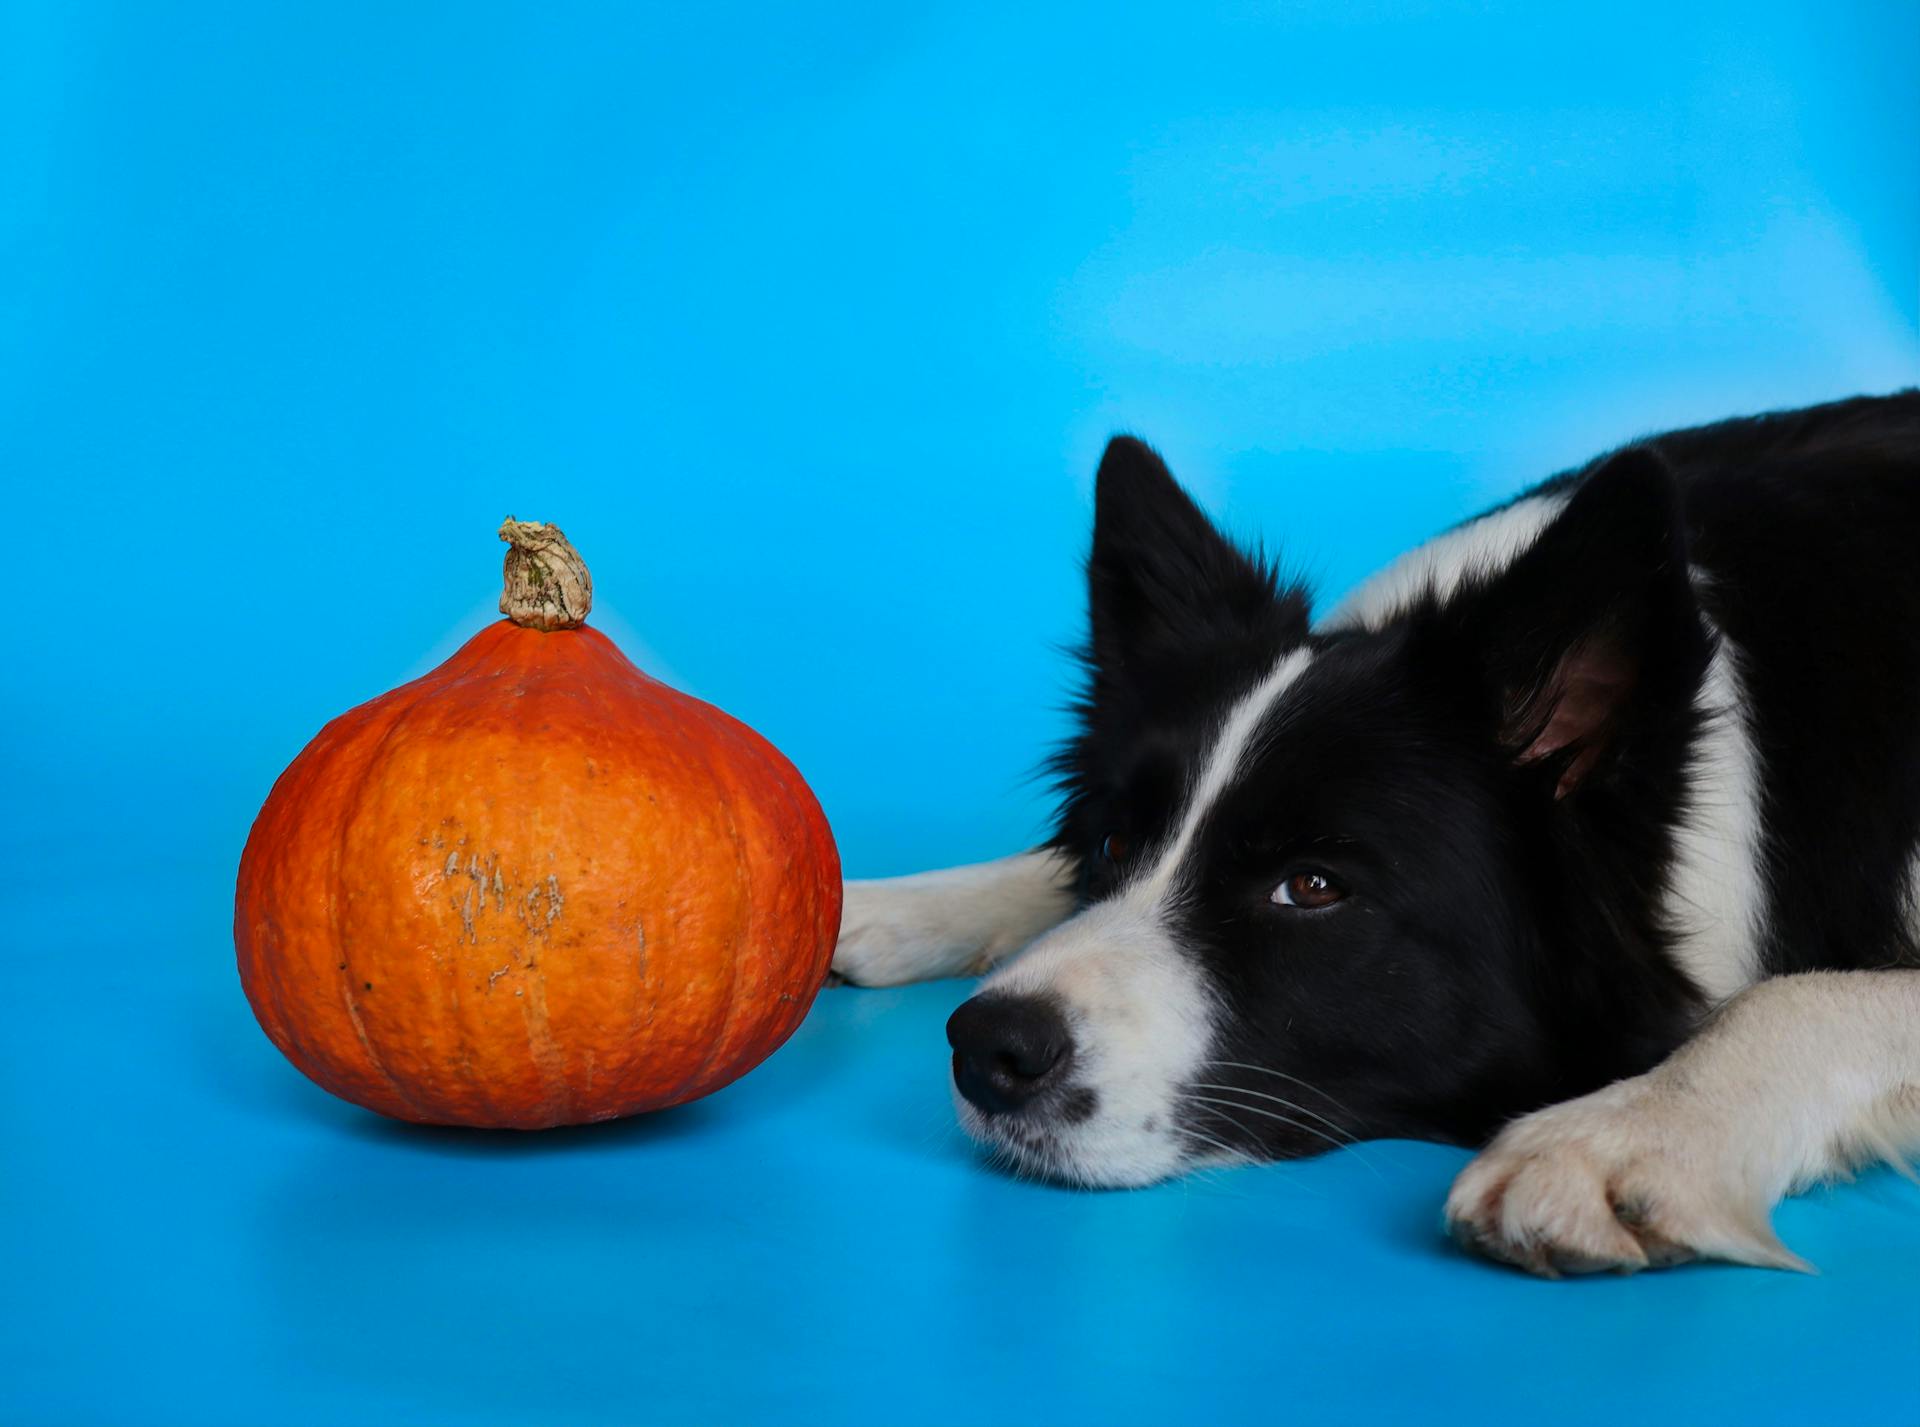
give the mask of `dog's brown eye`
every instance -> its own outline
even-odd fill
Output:
[[[1120,834],[1109,834],[1102,842],[1100,852],[1102,859],[1111,864],[1118,865],[1126,859],[1130,850],[1129,840]]]
[[[1346,891],[1325,874],[1315,871],[1303,871],[1290,876],[1273,891],[1270,900],[1280,906],[1310,910],[1330,906],[1345,899]]]

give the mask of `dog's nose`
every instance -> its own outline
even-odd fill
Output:
[[[1056,1077],[1070,1056],[1072,1040],[1063,1015],[1051,999],[989,992],[967,1001],[948,1019],[947,1036],[954,1052],[953,1073],[956,1085],[968,1101],[987,1114],[1007,1112],[1025,1105]]]

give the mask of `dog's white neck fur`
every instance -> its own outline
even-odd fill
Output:
[[[1529,496],[1444,532],[1396,559],[1356,586],[1322,622],[1322,627],[1331,631],[1351,629],[1378,630],[1426,594],[1444,600],[1469,578],[1484,578],[1504,570],[1528,549],[1565,506],[1570,496],[1557,493]]]
[[[1676,960],[1711,1003],[1724,1002],[1759,979],[1758,934],[1765,897],[1757,762],[1732,644],[1721,638],[1694,701],[1701,723],[1687,773],[1686,810],[1674,833],[1674,857],[1664,905]]]

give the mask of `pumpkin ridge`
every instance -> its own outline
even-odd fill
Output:
[[[282,968],[274,958],[258,957],[241,961],[243,990],[251,978],[259,987],[258,999],[266,1009],[260,1016],[262,1025],[276,1045],[290,1046],[311,1055],[311,1050],[303,1045],[305,1038],[287,1012],[285,1001],[289,994]],[[240,907],[245,906],[250,924],[256,922],[285,940],[276,906],[269,906],[267,898],[256,890],[236,905],[236,936],[241,924]],[[265,811],[252,828],[241,858],[241,877],[245,879],[255,836],[259,835],[259,824],[267,818]],[[296,768],[290,767],[276,780],[275,791],[294,774]],[[277,808],[272,811],[275,825],[286,820]],[[272,853],[263,851],[259,857],[270,861]],[[253,929],[249,924],[249,940]]]
[[[718,1020],[705,1033],[706,1051],[691,1071],[683,1071],[663,1090],[656,1090],[661,1106],[679,1104],[705,1093],[713,1062],[738,1011],[738,947],[756,889],[747,883],[741,840],[726,781],[720,777],[699,724],[688,725],[682,719],[673,736],[678,756],[686,765],[702,770],[704,790],[723,818],[727,843],[733,854],[729,876],[735,896],[730,899],[735,913],[723,937],[736,954],[726,956],[727,975],[725,1001]],[[686,710],[706,707],[697,698],[651,678],[608,641],[595,655],[614,659],[627,679],[622,698],[641,702],[650,712],[664,709],[679,718]],[[655,988],[648,1014],[648,1025],[658,1016],[660,999],[656,984],[649,973],[647,985]],[[596,696],[606,698],[604,691],[596,690]]]
[[[626,726],[634,701],[654,702],[665,687],[650,677],[608,640],[606,651],[588,645],[589,652],[607,666],[609,673],[618,676],[618,682],[604,685],[597,681],[589,687],[609,726]],[[637,942],[632,953],[634,969],[631,994],[627,999],[627,1024],[634,1029],[651,1029],[659,1014],[660,988],[653,977],[652,952],[643,923],[636,919],[632,930]],[[577,632],[599,634],[584,628]]]
[[[743,894],[734,899],[738,911],[733,929],[735,954],[726,958],[728,976],[726,1002],[719,1025],[696,1069],[675,1086],[673,1096],[677,1102],[691,1085],[697,1094],[720,1051],[728,1044],[728,1036],[740,1005],[738,993],[740,943],[752,925],[751,900],[754,890],[747,884],[749,869],[731,797],[720,798],[729,841],[734,853],[732,872],[735,887]],[[724,794],[732,791],[719,773],[711,755],[708,740],[692,740],[712,787]]]
[[[333,719],[276,782],[274,794],[287,793],[286,801],[276,806],[270,795],[276,824],[268,832],[279,831],[297,845],[309,814],[303,800],[311,798],[324,773],[338,762],[387,696],[380,696]],[[304,1033],[299,1008],[309,990],[286,973],[297,968],[297,957],[254,956],[251,970],[262,982],[261,999],[269,1005],[285,1039],[274,1038],[304,1072],[332,1090],[337,1068],[329,1063],[336,1054],[325,1040],[316,1042]],[[286,887],[277,885],[274,874],[286,860],[285,846],[276,847],[269,836],[258,855],[271,864],[264,875],[265,890],[255,890],[255,900],[261,904],[260,917],[276,931],[281,947],[301,939],[296,923],[287,918]],[[386,1081],[400,1105],[406,1100],[387,1068],[378,1062],[370,1046],[362,1044],[364,1073],[372,1082]],[[326,901],[332,944],[338,945],[336,902],[329,891]],[[358,1015],[343,985],[342,1005],[359,1035]],[[243,876],[259,830],[258,820],[243,857]]]
[[[302,939],[298,921],[288,916],[287,890],[275,875],[286,876],[287,843],[299,844],[311,812],[307,805],[322,774],[342,758],[342,750],[351,747],[384,695],[335,717],[282,774],[250,834],[242,856],[242,876],[250,892],[246,905],[268,933],[268,942],[284,949]],[[332,1090],[331,1050],[326,1040],[311,1037],[298,1010],[308,989],[288,975],[297,968],[297,955],[258,955],[242,959],[243,988],[252,976],[268,1013],[262,1013],[263,1028],[302,1071]],[[364,1072],[371,1080],[392,1079],[365,1046]],[[255,857],[268,865],[263,872],[254,864]],[[330,894],[326,901],[331,919],[333,904]]]
[[[791,795],[798,776],[789,762],[762,735],[717,707],[695,699],[703,720],[718,739],[724,739],[731,749],[749,755],[759,776],[771,779],[783,794]],[[735,1060],[745,1056],[764,1059],[788,1040],[804,1018],[814,997],[793,997],[793,1009],[762,1027],[757,1042],[734,1049]],[[819,841],[814,822],[803,819],[797,841],[800,845],[788,853],[789,865],[802,858],[811,863],[815,858]],[[812,983],[816,996],[820,979],[825,976],[838,919],[837,908],[834,914],[835,927],[828,930],[815,957],[817,965],[805,979]],[[838,891],[838,856],[833,852],[827,881]],[[809,898],[802,907],[810,922],[818,920],[819,910]],[[825,831],[824,814],[818,818],[818,830]],[[825,840],[831,849],[830,834]]]
[[[339,974],[351,1023],[371,1065],[392,1090],[398,1100],[424,1119],[434,1118],[424,1105],[404,1088],[368,1034],[353,991],[353,976],[350,968]],[[400,703],[390,722],[365,757],[351,787],[351,796],[342,800],[343,808],[358,809],[386,752],[400,728],[419,706],[417,697]],[[342,819],[333,842],[328,880],[328,918],[334,946],[341,945],[342,869],[346,856],[346,842],[354,826],[354,815],[350,810]]]
[[[553,1037],[546,1005],[544,965],[540,976],[527,978],[526,995],[522,998],[522,1018],[526,1028],[528,1049],[546,1090],[544,1110],[550,1107],[562,1117],[572,1115],[573,1095],[567,1076],[564,1056]]]
[[[302,1032],[298,1017],[289,1013],[288,1004],[295,997],[278,958],[256,956],[250,965],[243,964],[243,987],[249,974],[258,981],[261,1001],[271,1010],[271,1024],[264,1014],[261,1023],[275,1043],[289,1049],[288,1053],[312,1057],[316,1051]],[[330,736],[349,737],[341,728],[351,722],[355,710],[329,721],[312,743],[276,781],[273,793],[304,787],[311,779],[312,766],[302,762]],[[288,939],[277,898],[269,898],[256,891],[246,904],[253,917],[284,943]],[[264,808],[243,850],[241,867],[244,878],[261,822],[268,820],[268,811]],[[292,821],[292,815],[275,804],[270,795],[268,807],[272,809],[272,821],[277,826]],[[265,849],[257,855],[271,863],[274,853]],[[329,757],[335,751],[330,745],[324,750]]]
[[[812,987],[814,995],[794,996],[792,1009],[781,1019],[771,1043],[775,1050],[800,1026],[827,972],[838,927],[840,910],[837,904],[840,885],[839,860],[823,815],[816,822],[803,823],[797,847],[788,860],[817,860],[825,852],[825,885],[831,889],[828,899],[806,898],[801,908],[811,922],[824,928],[812,966],[801,980]],[[752,754],[758,767],[786,796],[793,797],[800,776],[783,754],[758,732],[711,705],[709,717],[728,725],[738,743]],[[828,900],[835,902],[829,918],[825,905]],[[824,925],[830,919],[833,926]]]
[[[521,1011],[529,1052],[546,1092],[543,1116],[557,1115],[563,1119],[571,1116],[574,1098],[565,1055],[555,1041],[548,1012],[546,992],[548,948],[543,948],[538,955],[537,975],[527,975]],[[522,738],[533,702],[524,698],[514,701],[512,723]],[[566,628],[541,637],[574,638],[578,632],[577,628]],[[552,679],[551,670],[544,670],[546,677]],[[587,597],[590,604],[591,594],[589,585]]]
[[[461,994],[460,978],[457,973],[447,979],[447,1003],[445,1023],[451,1030],[464,1093],[479,1101],[490,1123],[501,1123],[511,1114],[501,1104],[486,1076],[473,1074],[476,1043]],[[461,658],[487,632],[509,621],[490,621],[433,673],[445,676],[435,687],[435,693],[471,686],[477,677],[499,677],[495,674],[482,676]],[[404,719],[409,720],[421,701],[416,698],[371,753],[365,766],[369,781]],[[435,1114],[436,1122],[454,1118],[445,1114]],[[343,844],[345,830],[351,826],[351,818],[343,826]]]

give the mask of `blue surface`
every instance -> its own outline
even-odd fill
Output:
[[[1046,809],[1027,772],[1059,728],[1094,457],[1115,427],[1152,436],[1213,510],[1337,590],[1397,548],[1540,474],[1649,427],[1911,383],[1920,375],[1920,10],[1910,5],[1319,5],[1030,8],[102,4],[17,0],[0,7],[0,448],[12,525],[1,851],[15,887],[4,943],[12,1004],[0,1056],[0,1417],[13,1423],[1920,1421],[1912,1286],[1920,1279],[1920,1193],[1886,1175],[1784,1207],[1779,1227],[1823,1278],[1711,1269],[1596,1283],[1541,1285],[1455,1258],[1433,1224],[1459,1152],[1400,1144],[1114,1195],[1012,1183],[975,1164],[950,1127],[939,1024],[965,987],[834,994],[764,1070],[706,1103],[640,1123],[526,1139],[409,1131],[331,1101],[283,1064],[249,1018],[230,965],[230,879],[248,823],[274,776],[327,717],[430,665],[491,615],[503,513],[560,521],[593,562],[603,626],[646,666],[760,726],[815,783],[858,875],[996,855],[1033,838]]]

